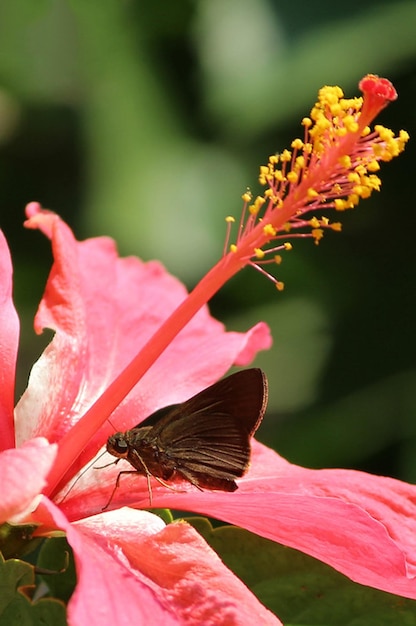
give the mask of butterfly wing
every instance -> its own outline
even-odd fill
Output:
[[[250,439],[260,424],[267,404],[267,379],[260,369],[254,368],[238,372],[214,384],[183,403],[159,411],[159,420],[151,429],[146,438],[148,443],[158,448],[159,461],[166,466],[174,467],[175,471],[197,486],[231,491],[237,488],[233,479],[242,476],[248,468],[250,456]]]

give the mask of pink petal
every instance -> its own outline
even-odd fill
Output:
[[[171,607],[172,612],[178,617],[181,624],[197,625],[222,624],[246,625],[255,616],[261,624],[280,624],[276,617],[266,610],[252,594],[231,571],[226,568],[217,555],[194,529],[186,523],[174,523],[164,528],[156,534],[149,534],[138,539],[136,518],[141,514],[131,509],[123,509],[84,520],[78,524],[87,535],[99,532],[102,545],[121,548],[129,563],[151,581],[161,600]],[[120,525],[116,520],[123,514],[129,517]]]
[[[17,449],[9,449],[0,453],[1,496],[0,501],[0,523],[7,521],[25,512],[36,497],[40,494],[46,483],[46,478],[57,454],[57,444],[50,445],[45,438],[38,438],[27,442]]]
[[[157,262],[145,263],[136,258],[118,258],[114,243],[106,237],[77,242],[68,226],[54,214],[42,211],[36,203],[27,206],[28,219],[26,226],[40,229],[51,238],[55,261],[35,321],[37,333],[47,326],[56,330],[53,340],[33,368],[27,389],[16,409],[17,436],[20,442],[39,434],[47,436],[50,441],[58,441],[119,373],[187,294],[184,286]],[[183,400],[215,381],[234,363],[247,363],[258,350],[268,348],[272,342],[266,324],[259,324],[247,333],[226,332],[222,324],[210,316],[205,306],[177,337],[137,385],[122,405],[113,413],[112,420],[121,431],[138,423],[159,407]],[[93,456],[114,428],[107,423],[90,442],[79,461],[80,467]]]
[[[15,372],[19,333],[19,321],[12,300],[12,268],[9,250],[3,234],[0,230],[0,390],[0,450],[11,448],[15,446],[14,433],[14,424],[13,417],[15,385]]]
[[[280,543],[300,550],[330,565],[356,582],[410,598],[416,598],[416,486],[393,479],[351,470],[311,470],[290,464],[276,453],[257,442],[253,442],[252,466],[246,476],[238,481],[239,489],[233,493],[199,491],[189,484],[181,483],[169,490],[152,480],[153,506],[198,512],[239,526]],[[145,477],[134,475],[123,475],[110,506],[129,504],[144,508],[149,506],[149,496]],[[119,469],[111,468],[107,470],[92,470],[96,486],[90,492],[92,509],[107,502]],[[88,511],[88,504],[81,491],[74,502],[64,502],[63,507],[70,517],[84,506]]]
[[[159,624],[170,626],[177,626],[179,622],[169,608],[163,605],[152,588],[152,584],[141,573],[136,571],[117,547],[109,545],[101,531],[101,523],[91,530],[87,525],[85,533],[81,525],[71,525],[57,508],[45,497],[36,512],[37,521],[43,523],[46,528],[59,528],[66,531],[68,541],[73,549],[76,563],[78,580],[76,588],[68,605],[68,623],[72,626],[101,626],[105,624],[120,626]],[[163,523],[150,513],[138,512],[135,519],[136,539],[140,542],[145,534],[157,532]],[[125,528],[121,514],[113,523],[120,523],[120,528]]]
[[[262,624],[280,624],[279,620],[262,606],[246,587],[230,572],[194,529],[185,524],[173,524],[164,528],[163,522],[150,513],[126,508],[95,516],[70,525],[52,503],[44,499],[38,518],[48,526],[55,524],[66,531],[76,559],[78,575],[77,587],[68,607],[69,623],[77,626],[110,623],[116,626],[148,624],[212,625],[245,625],[255,618]]]
[[[197,511],[243,527],[262,536],[302,551],[330,565],[356,582],[410,598],[416,599],[416,581],[414,577],[416,566],[416,486],[389,478],[375,476],[352,470],[310,470],[290,464],[272,451],[257,443],[253,460],[253,468],[241,482],[239,490],[233,494],[216,492],[211,499],[208,493],[190,493],[175,499],[173,494],[156,499],[154,505]]]

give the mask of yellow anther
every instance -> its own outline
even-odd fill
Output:
[[[367,166],[367,170],[370,172],[375,172],[380,170],[380,166],[378,162],[375,160],[371,161],[370,161]]]
[[[323,238],[324,234],[324,233],[323,229],[319,228],[313,228],[311,232],[314,239],[315,244],[318,244],[321,239]]]
[[[284,150],[281,154],[280,156],[281,162],[290,162],[290,161],[292,157],[292,153],[288,150]]]
[[[292,171],[287,174],[287,180],[292,184],[296,183],[297,182],[299,177],[297,173],[293,171]]]
[[[350,172],[348,175],[348,181],[351,183],[359,183],[360,181],[360,177],[358,173],[359,172]]]
[[[288,251],[292,250],[293,247],[291,243],[289,242],[285,242],[284,244],[284,248],[287,252]]]
[[[280,281],[276,281],[275,285],[277,290],[279,291],[283,291],[284,289],[284,282]]]
[[[352,133],[357,132],[358,128],[358,124],[354,116],[350,115],[348,115],[344,117],[344,125],[348,130],[348,131]]]
[[[349,169],[351,168],[351,159],[349,155],[343,155],[339,160],[340,163],[344,168]]]
[[[225,219],[225,221],[229,223],[233,223],[235,222],[235,218],[232,216],[227,216]]]
[[[236,253],[237,251],[237,245],[233,244],[230,245],[230,250],[232,253]]]
[[[348,208],[347,203],[344,199],[340,199],[338,198],[334,200],[334,206],[337,211],[342,211],[347,209]]]
[[[309,188],[307,191],[307,195],[308,199],[312,200],[319,196],[318,192],[314,189],[313,188]]]
[[[267,224],[263,227],[263,231],[266,236],[274,237],[277,233],[276,229],[270,224]]]
[[[293,149],[298,150],[302,150],[304,146],[304,142],[299,138],[296,138],[296,139],[292,141],[291,146]]]
[[[254,251],[254,253],[257,259],[263,259],[265,255],[265,252],[260,248],[255,248]]]
[[[274,258],[275,263],[278,265],[280,265],[282,261],[282,259],[281,255],[275,255]]]
[[[254,203],[254,205],[260,209],[264,204],[266,200],[265,199],[263,196],[258,195],[255,200]]]

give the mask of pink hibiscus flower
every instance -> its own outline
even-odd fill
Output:
[[[150,501],[145,477],[124,475],[107,511],[101,512],[113,489],[118,467],[87,471],[64,497],[78,470],[94,457],[113,430],[106,420],[109,416],[119,431],[131,428],[160,406],[182,401],[220,377],[232,364],[247,365],[258,350],[271,345],[267,327],[261,323],[245,334],[225,333],[221,325],[210,317],[204,305],[218,288],[245,265],[253,265],[282,288],[282,284],[264,271],[264,263],[280,260],[276,252],[289,248],[288,237],[312,237],[318,243],[325,229],[339,230],[339,224],[309,214],[323,208],[348,209],[380,187],[376,169],[401,151],[407,138],[377,126],[373,132],[367,127],[379,110],[397,96],[390,82],[371,75],[361,81],[364,99],[346,100],[339,88],[324,88],[310,118],[304,119],[305,139],[292,142],[293,152],[286,151],[261,168],[260,179],[269,189],[254,201],[245,193],[246,210],[238,230],[237,241],[188,297],[180,284],[155,263],[144,264],[136,259],[118,259],[111,241],[103,238],[77,242],[62,220],[33,203],[27,207],[28,227],[40,229],[51,239],[55,261],[34,325],[39,333],[45,326],[54,329],[55,337],[33,369],[27,390],[16,408],[16,449],[5,449],[0,458],[7,485],[2,521],[22,516],[42,524],[43,533],[58,527],[66,531],[78,565],[78,585],[67,610],[71,624],[108,620],[116,624],[143,622],[196,624],[249,623],[279,623],[224,566],[193,530],[181,523],[166,526],[149,512],[131,509],[147,508]],[[311,470],[294,466],[260,443],[253,442],[252,465],[234,493],[199,491],[187,483],[175,492],[156,482],[152,487],[153,506],[201,512],[240,526],[318,558],[359,583],[416,599],[415,568],[416,487],[399,481],[348,470]],[[3,448],[14,446],[12,411],[17,324],[10,298],[10,265],[6,245],[2,239],[1,263],[3,296],[0,353],[4,395],[0,405]],[[23,471],[26,485],[19,486]]]
[[[0,510],[0,521],[33,521],[41,525],[39,533],[47,535],[51,530],[63,529],[74,552],[78,574],[78,585],[68,605],[69,624],[228,624],[247,624],[251,615],[259,615],[265,624],[281,624],[225,566],[193,528],[183,522],[166,526],[160,518],[148,512],[124,508],[103,512],[103,489],[91,517],[82,506],[75,512],[73,499],[68,501],[72,511],[71,521],[65,514],[60,496],[52,499],[39,495],[46,491],[46,479],[58,458],[59,444],[73,426],[168,315],[187,296],[184,287],[157,263],[118,258],[112,241],[103,238],[77,242],[69,229],[56,215],[42,210],[34,203],[28,206],[28,227],[39,227],[51,237],[55,261],[35,322],[38,333],[47,327],[55,329],[55,336],[33,369],[27,389],[17,406],[15,434],[12,420],[15,364],[18,334],[17,318],[11,300],[11,265],[7,246],[2,236],[0,251],[2,297],[0,335],[2,384],[1,424],[3,451],[0,455],[3,495]],[[203,307],[113,415],[114,422],[123,427],[143,418],[159,406],[184,399],[211,383],[234,363],[244,364],[253,358],[257,350],[269,347],[271,340],[267,326],[261,323],[246,333],[228,333]],[[107,423],[91,440],[81,456],[89,459],[113,429]],[[76,460],[80,449],[73,440],[72,460]],[[86,490],[85,497],[95,499],[97,492]],[[92,479],[101,473],[93,470],[89,474]],[[73,477],[75,467],[67,474]]]

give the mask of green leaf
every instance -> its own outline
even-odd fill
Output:
[[[32,602],[30,597],[35,588],[34,568],[29,564],[16,559],[5,561],[0,555],[0,626],[12,626],[16,625],[23,626],[66,626],[66,609],[62,603],[54,599],[42,599]]]
[[[52,596],[61,600],[67,604],[74,590],[76,583],[76,575],[73,554],[72,550],[65,537],[54,537],[46,540],[42,546],[38,556],[37,567],[51,571],[47,574],[41,573],[40,577],[47,586]]]
[[[169,510],[171,509],[148,509],[149,511],[150,512],[160,517],[166,524],[170,524],[173,520],[174,519],[171,511]]]
[[[6,560],[15,557],[21,557],[35,549],[43,539],[32,538],[32,534],[37,527],[37,525],[14,525],[6,522],[0,525],[0,551]]]
[[[328,625],[335,626],[416,626],[416,601],[411,600],[358,585],[326,565],[293,549],[288,548],[239,528],[231,526],[224,526],[214,529],[208,520],[201,518],[188,518],[187,521],[194,526],[218,554],[224,562],[253,592],[263,603],[281,619],[286,626]]]

